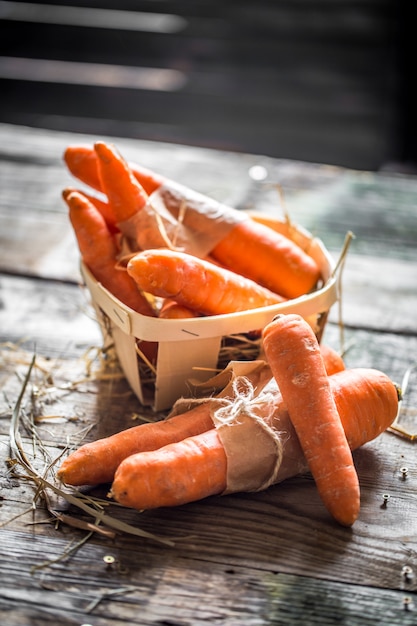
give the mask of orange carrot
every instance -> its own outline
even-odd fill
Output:
[[[123,459],[137,452],[157,449],[169,443],[180,441],[190,436],[212,429],[213,425],[208,404],[200,404],[185,413],[177,415],[165,420],[141,424],[127,429],[108,437],[85,444],[68,456],[61,465],[58,471],[58,476],[64,483],[75,486],[96,484],[109,482],[113,479],[115,471]]]
[[[174,300],[169,299],[165,299],[161,308],[159,315],[160,319],[187,319],[196,317],[199,315],[196,312],[180,304]]]
[[[169,444],[157,450],[134,454],[121,462],[116,472],[111,491],[112,497],[125,506],[141,509],[180,505],[212,495],[222,494],[226,487],[227,462],[225,466],[224,449],[216,429],[206,432],[175,443]],[[329,378],[334,399],[341,418],[348,442],[353,450],[380,435],[395,419],[398,408],[398,391],[390,379],[382,372],[372,369],[356,368],[339,372]],[[279,432],[285,433],[283,460],[276,479],[277,483],[296,475],[308,468],[294,428],[281,396],[277,393],[273,415],[267,419],[271,426]],[[265,404],[265,420],[270,414],[270,406]],[[250,450],[244,449],[242,453],[250,460]],[[308,408],[304,419],[309,420]]]
[[[72,175],[87,185],[98,191],[102,191],[101,183],[98,172],[97,157],[93,147],[85,144],[74,144],[66,147],[63,155],[63,159],[68,169]]]
[[[109,230],[112,234],[119,232],[118,228],[115,221],[113,212],[109,206],[108,203],[85,191],[71,187],[68,187],[63,190],[62,195],[65,200],[72,192],[77,191],[90,201],[98,210],[104,218],[106,223]]]
[[[213,428],[210,405],[207,401],[184,413],[157,422],[141,424],[98,440],[85,444],[68,456],[63,462],[58,472],[59,478],[65,483],[76,486],[104,483],[111,481],[118,466],[125,458],[135,453],[157,449],[169,443],[173,443]],[[365,371],[362,377],[360,389],[367,387],[367,398],[374,393],[376,403],[379,399],[381,419],[387,412],[381,402],[387,393],[382,384],[387,381],[391,387],[389,379],[375,371],[372,376]],[[359,388],[354,377],[359,378],[360,370],[356,375],[339,378],[331,376],[331,385],[337,404],[346,407],[343,412],[349,416],[351,396],[348,391],[344,393],[347,381],[351,381],[355,393],[359,394]],[[371,432],[376,432],[378,425],[373,423],[363,442],[357,434],[352,443],[354,449],[371,438]],[[275,413],[277,423],[285,410],[283,403],[279,399]],[[367,409],[366,397],[362,401],[365,413]],[[386,427],[385,422],[380,422],[382,428]],[[368,422],[364,419],[364,425]]]
[[[303,295],[313,289],[320,277],[320,270],[316,262],[296,244],[283,234],[249,217],[246,221],[237,219],[237,223],[232,229],[211,251],[212,257],[222,265],[250,279],[287,298],[294,298]],[[160,185],[146,169],[142,175],[141,168],[132,166],[135,176],[150,193],[159,187],[164,182],[169,185],[170,181],[162,178]],[[187,198],[187,187],[182,187],[185,201]]]
[[[127,267],[128,274],[137,282],[139,288],[156,296],[167,298],[173,298],[180,304],[205,315],[213,315],[247,310],[279,303],[283,301],[281,297],[258,285],[252,281],[211,263],[188,254],[169,250],[148,250],[138,253],[129,260]]]
[[[98,171],[98,160],[94,147],[82,144],[75,144],[67,147],[64,153],[64,160],[70,172],[77,178],[86,184],[99,191],[103,191]],[[164,178],[152,171],[135,163],[128,162],[129,167],[148,195],[149,195],[163,184]]]
[[[237,223],[231,230],[210,252],[216,261],[232,270],[249,278],[286,298],[293,298],[301,296],[313,289],[320,277],[320,270],[316,262],[296,244],[284,235],[248,217],[248,219]],[[96,185],[97,181],[92,172],[92,156],[86,153],[85,147],[80,147],[78,151],[75,147],[67,148],[64,158],[70,170],[84,180],[90,179],[92,186]],[[128,164],[132,174],[149,195],[163,184],[171,181],[135,164]],[[198,219],[202,222],[199,229],[204,231],[203,219],[209,219],[201,215]],[[184,200],[187,200],[187,188],[183,187]],[[85,175],[81,165],[85,161]],[[236,215],[241,217],[237,210]]]
[[[274,216],[268,214],[257,212],[251,212],[249,213],[254,221],[268,227],[277,232],[286,236],[288,232],[288,223],[277,220]]]
[[[167,179],[151,170],[143,166],[133,162],[129,162],[129,165],[135,177],[138,181],[143,187],[147,194],[150,195],[166,182]]]
[[[236,224],[233,228],[211,252],[212,256],[223,265],[253,280],[275,292],[287,298],[295,298],[305,294],[314,288],[320,276],[319,268],[314,260],[288,238],[249,218]]]
[[[336,520],[347,526],[352,525],[358,516],[360,507],[360,491],[358,479],[352,456],[333,396],[317,339],[312,329],[301,316],[295,314],[279,315],[263,329],[263,344],[266,356],[287,408],[321,497],[326,507]]]
[[[113,145],[103,142],[95,142],[94,147],[97,157],[97,164],[99,177],[102,189],[107,196],[109,204],[113,212],[116,223],[123,222],[136,215],[146,204],[148,197],[142,186],[134,176],[128,164]]]
[[[325,344],[320,344],[321,355],[324,361],[326,371],[328,376],[343,370],[347,368],[341,355],[335,350],[329,346]]]
[[[399,389],[386,374],[376,369],[368,368],[348,368],[329,377],[332,392],[336,405],[350,449],[354,450],[374,439],[387,429],[396,418],[401,393]]]
[[[124,270],[118,270],[116,267],[117,247],[102,215],[96,208],[82,193],[75,191],[69,194],[64,194],[64,198],[69,207],[69,215],[83,260],[95,278],[117,298],[132,309],[142,314],[155,317],[155,313],[148,301],[138,289],[136,284]]]
[[[175,506],[220,493],[226,488],[227,460],[224,448],[214,428],[194,437],[190,437],[176,443],[165,446],[155,451],[144,452],[130,456],[121,463],[116,471],[110,494],[114,499],[125,506],[141,509],[149,509],[158,507]],[[137,493],[141,493],[139,497],[135,497]]]

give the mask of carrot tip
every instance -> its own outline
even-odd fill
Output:
[[[112,154],[117,155],[119,154],[114,146],[111,145],[104,142],[99,141],[94,144],[94,149],[99,159],[106,163],[110,162]]]

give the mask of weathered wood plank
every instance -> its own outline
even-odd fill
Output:
[[[417,335],[417,322],[415,312],[417,308],[417,263],[412,261],[407,262],[393,258],[358,255],[349,255],[343,272],[340,292],[342,313],[341,318],[348,327],[381,330],[388,329],[398,333],[408,333],[412,335]],[[339,310],[337,304],[332,310],[330,319],[335,322],[339,319]]]
[[[367,549],[363,542],[351,548],[362,567],[350,573],[352,584],[341,583],[347,577],[345,552],[353,541],[339,533],[318,528],[317,522],[305,533],[305,522],[288,519],[285,527],[280,527],[279,507],[268,512],[265,508],[262,527],[255,524],[260,512],[254,498],[252,507],[245,497],[232,515],[234,507],[225,501],[225,510],[216,505],[216,498],[204,503],[181,508],[160,518],[152,513],[152,528],[165,526],[180,537],[176,549],[160,548],[124,539],[114,542],[90,541],[71,559],[31,573],[31,568],[39,566],[47,559],[62,555],[73,535],[62,530],[46,532],[43,526],[32,526],[30,531],[2,531],[4,545],[8,552],[2,556],[2,574],[5,579],[1,593],[3,605],[16,608],[18,616],[26,611],[59,615],[61,610],[80,620],[87,607],[100,595],[113,590],[127,588],[129,591],[104,601],[92,613],[96,620],[135,620],[135,612],[141,610],[141,624],[169,618],[172,607],[182,605],[175,623],[202,623],[205,618],[220,624],[221,620],[245,620],[245,623],[269,624],[273,615],[274,623],[292,623],[302,613],[309,615],[309,623],[335,623],[330,621],[340,614],[353,621],[362,618],[383,624],[413,623],[412,616],[403,610],[403,597],[416,598],[414,581],[407,583],[401,573],[402,563],[413,563],[413,545],[391,534],[392,554],[397,550],[397,560],[392,562],[391,546],[386,554],[375,560],[370,546]],[[329,571],[320,569],[321,576],[311,578],[312,561],[317,560],[317,568],[331,560],[326,552],[333,551],[334,566],[340,574],[328,580]],[[390,589],[376,589],[374,585],[375,573],[384,562]],[[237,549],[235,535],[237,518],[247,520]],[[103,556],[111,555],[116,559],[115,565],[108,570],[103,563]],[[298,560],[298,575],[291,574],[291,564]],[[250,559],[251,550],[260,550],[260,558]],[[310,535],[306,542],[302,541],[303,533]],[[265,563],[266,551],[270,555]],[[259,537],[253,545],[253,537]]]
[[[32,279],[6,275],[0,275],[0,292],[3,305],[0,312],[1,320],[1,334],[7,340],[18,343],[24,342],[26,346],[42,351],[46,346],[55,347],[55,356],[72,356],[79,353],[80,346],[95,346],[101,338],[98,324],[95,320],[88,293],[76,285],[38,279]]]
[[[69,568],[61,568],[63,576],[47,571],[30,577],[27,571],[46,551],[53,551],[55,542],[42,537],[34,540],[33,551],[19,554],[28,568],[22,577],[29,593],[22,593],[17,585],[13,585],[19,572],[9,571],[10,580],[0,591],[2,606],[8,608],[17,619],[12,621],[4,609],[0,609],[9,625],[25,623],[23,619],[31,619],[30,623],[51,623],[53,617],[63,624],[93,623],[102,626],[130,623],[183,625],[194,624],[245,624],[263,626],[271,623],[285,626],[299,623],[300,619],[308,617],[308,623],[317,626],[334,624],[340,622],[351,625],[363,623],[392,626],[396,624],[411,625],[415,623],[414,610],[404,610],[404,598],[408,597],[415,601],[415,595],[406,589],[396,591],[376,589],[368,585],[349,585],[274,572],[261,572],[256,569],[231,567],[227,565],[197,564],[186,559],[150,560],[146,554],[147,565],[144,571],[143,560],[129,563],[129,570],[121,575],[104,567],[102,562],[103,550],[90,544],[86,549],[88,559],[82,560],[75,554]],[[11,537],[15,545],[19,545],[21,538],[18,533]],[[83,583],[78,582],[80,570],[83,576]],[[105,596],[119,590],[118,594]],[[98,605],[90,611],[95,601]]]

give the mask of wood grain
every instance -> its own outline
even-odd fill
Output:
[[[121,533],[112,539],[95,534],[71,556],[65,556],[67,548],[86,537],[86,531],[53,520],[43,504],[33,511],[34,485],[29,481],[13,476],[8,458],[10,417],[34,351],[38,358],[23,405],[26,418],[32,418],[50,460],[56,460],[67,449],[145,420],[165,417],[142,408],[112,359],[105,360],[110,377],[102,377],[101,336],[84,289],[79,286],[78,256],[59,194],[68,177],[59,159],[63,148],[75,136],[2,126],[0,130],[0,175],[2,183],[0,197],[1,250],[0,255],[0,619],[9,626],[52,623],[103,626],[140,623],[157,625],[214,624],[262,626],[296,624],[415,624],[417,577],[404,578],[403,566],[417,572],[417,465],[414,444],[387,432],[353,454],[360,479],[362,499],[360,517],[351,530],[338,526],[327,516],[310,475],[296,477],[261,493],[214,497],[181,507],[144,512],[110,508],[117,518],[175,543],[171,546]],[[283,185],[293,217],[319,234],[337,257],[348,223],[363,239],[348,257],[343,274],[343,304],[345,359],[349,367],[377,367],[400,383],[417,352],[415,271],[417,266],[414,245],[416,181],[411,177],[374,177],[363,186],[363,173],[290,162],[267,160],[269,176]],[[251,156],[121,140],[131,156],[160,166],[161,171],[189,182],[193,175],[201,190],[250,209],[254,192],[262,210],[273,210],[271,190],[251,185],[247,170],[261,161]],[[416,384],[412,376],[405,404],[404,423],[415,426]],[[41,472],[44,462],[28,430],[22,427],[22,442],[34,464]],[[325,341],[337,348],[341,346],[337,309],[326,326]],[[54,510],[86,522],[91,519],[61,498],[52,499]],[[90,494],[107,500],[108,485],[85,489]],[[359,199],[363,210],[345,214]],[[116,560],[109,569],[102,559],[109,554]],[[379,215],[378,232],[367,226]],[[411,598],[413,604],[406,611],[403,598]],[[23,255],[15,252],[19,240]],[[409,468],[404,480],[401,467]],[[384,493],[391,497],[384,507]]]

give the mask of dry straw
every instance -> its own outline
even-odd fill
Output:
[[[21,425],[22,403],[25,396],[32,372],[36,364],[36,355],[33,356],[13,410],[9,432],[10,459],[9,464],[14,476],[21,480],[30,481],[34,487],[35,492],[31,509],[35,509],[41,500],[54,521],[86,530],[90,534],[97,533],[106,537],[113,537],[118,533],[125,533],[148,539],[172,546],[173,542],[126,523],[106,513],[104,509],[110,506],[110,501],[106,501],[83,494],[77,491],[70,492],[60,487],[55,483],[53,469],[62,455],[52,460],[48,458],[48,453],[34,430],[36,448],[34,452],[38,458],[40,452],[44,462],[44,466],[41,472],[36,469],[32,460],[24,448],[20,430]],[[59,497],[91,517],[93,521],[85,521],[57,511],[52,506],[52,495]],[[84,543],[85,539],[73,546],[55,560],[59,560],[76,549]]]

